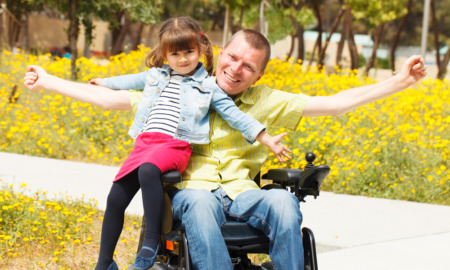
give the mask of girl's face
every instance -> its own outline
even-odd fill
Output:
[[[171,68],[175,71],[181,74],[186,75],[192,75],[195,73],[195,69],[200,59],[200,53],[197,47],[192,49],[172,52],[166,52],[166,59]]]

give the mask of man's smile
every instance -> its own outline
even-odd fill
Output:
[[[226,77],[227,78],[233,82],[238,82],[240,81],[230,76],[228,73],[224,72],[224,74]]]

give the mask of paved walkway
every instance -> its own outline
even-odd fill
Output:
[[[314,232],[319,253],[318,262],[320,270],[376,270],[380,269],[389,270],[450,270],[450,206],[443,206],[419,203],[344,195],[323,192],[316,200],[308,197],[306,203],[300,204],[304,217],[304,225],[311,228]],[[13,183],[17,186],[24,182],[28,184],[28,189],[47,191],[49,196],[62,196],[69,195],[75,198],[94,198],[98,201],[100,209],[104,209],[111,182],[118,170],[118,167],[105,166],[59,160],[55,160],[0,152],[0,176],[1,182]],[[135,215],[143,212],[139,193],[127,211]]]

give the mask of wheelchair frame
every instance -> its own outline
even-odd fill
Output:
[[[294,194],[300,202],[305,202],[304,197],[311,195],[317,198],[321,184],[328,175],[330,171],[329,166],[325,165],[314,166],[315,155],[310,151],[305,157],[308,163],[303,170],[299,169],[271,169],[261,177],[259,172],[254,180],[260,187],[260,179],[270,179],[274,183],[263,186],[262,189],[280,188],[285,189]],[[275,269],[271,262],[266,262],[261,265],[257,265],[251,262],[247,255],[250,253],[261,253],[268,254],[269,248],[269,240],[262,232],[247,225],[246,223],[234,221],[228,221],[222,230],[231,260],[235,269],[260,269],[264,270]],[[177,270],[188,270],[192,269],[189,252],[188,243],[184,230],[179,222],[175,222],[171,231],[162,235],[161,248],[157,258],[157,262],[152,269]],[[314,234],[311,229],[303,226],[302,233],[305,266],[305,270],[318,270],[316,247]],[[171,171],[162,175],[161,181],[167,183],[176,183],[181,181],[181,174],[177,171]],[[145,220],[143,216],[140,238],[137,252],[141,249],[143,242],[145,230]],[[235,236],[237,231],[244,236],[243,240],[249,240],[249,245]]]

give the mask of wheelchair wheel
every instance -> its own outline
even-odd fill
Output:
[[[262,270],[275,270],[275,267],[271,261],[267,262],[264,262],[261,266]]]

